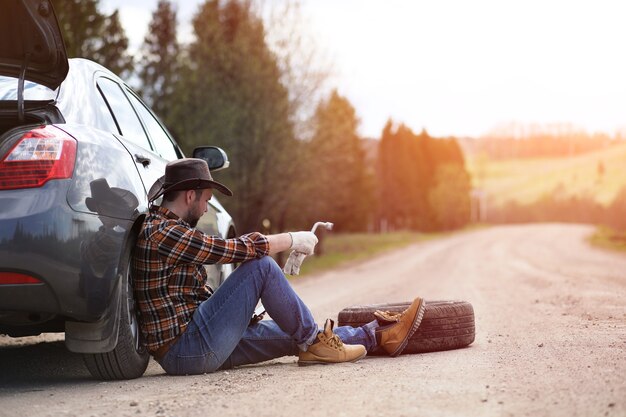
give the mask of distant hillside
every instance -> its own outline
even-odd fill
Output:
[[[568,157],[500,160],[496,161],[475,155],[467,156],[467,167],[472,176],[474,186],[485,191],[490,201],[500,205],[508,201],[516,201],[522,204],[532,203],[546,195],[557,193],[563,196],[587,196],[604,205],[610,204],[619,190],[626,185],[626,143],[589,153]]]

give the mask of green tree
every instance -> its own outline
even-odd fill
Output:
[[[455,138],[442,139],[430,137],[424,129],[419,135],[414,134],[411,129],[402,124],[395,128],[390,120],[383,130],[379,151],[379,168],[381,207],[379,214],[381,221],[392,228],[406,228],[425,231],[454,228],[468,221],[464,218],[466,209],[469,217],[469,193],[470,189],[469,176],[465,170],[463,154]]]
[[[124,78],[130,74],[133,70],[133,58],[128,52],[128,39],[122,26],[119,17],[119,13],[116,9],[112,14],[106,17],[101,32],[101,45],[94,57],[94,60],[107,68],[119,76]]]
[[[408,150],[406,154],[411,161],[405,164],[408,168],[409,193],[410,213],[409,224],[412,229],[418,230],[429,231],[435,230],[434,214],[428,200],[429,193],[434,184],[436,168],[439,163],[436,151],[436,140],[430,136],[424,128],[419,135],[415,135],[411,130],[401,125],[405,130],[405,140],[408,144]]]
[[[52,0],[69,58],[78,57],[90,59],[106,67],[115,73],[123,77],[129,75],[133,68],[133,59],[127,52],[128,44],[128,39],[120,22],[118,9],[107,17],[99,11],[99,0]]]
[[[391,119],[383,130],[379,151],[379,160],[380,192],[382,204],[380,216],[392,228],[423,230],[428,230],[432,225],[430,209],[427,198],[429,189],[431,185],[431,162],[428,155],[429,144],[431,139],[425,131],[418,136],[409,128],[401,123],[394,131]]]
[[[142,55],[140,63],[139,77],[142,85],[139,90],[145,102],[167,123],[171,122],[170,117],[176,85],[178,72],[180,68],[179,62],[181,49],[177,39],[177,13],[175,8],[169,0],[159,0],[157,8],[153,13],[149,28],[142,46]]]
[[[96,56],[101,45],[101,33],[105,23],[105,15],[101,14],[98,9],[99,0],[51,0],[59,22],[66,48],[69,57],[81,57],[92,59]]]
[[[434,187],[429,191],[429,202],[432,208],[438,230],[453,230],[464,226],[470,221],[470,178],[467,172],[462,166],[455,164],[441,164],[436,170]]]
[[[315,132],[309,146],[310,164],[312,171],[309,180],[314,187],[313,191],[307,200],[310,215],[320,219],[334,222],[338,231],[362,231],[367,229],[368,222],[372,220],[372,209],[374,194],[372,179],[367,170],[360,138],[357,133],[358,121],[355,110],[349,101],[334,90],[327,100],[321,102],[317,108],[314,119]]]
[[[401,216],[401,206],[397,204],[400,200],[401,191],[398,181],[400,175],[400,171],[394,168],[395,164],[396,152],[399,142],[393,131],[393,122],[390,118],[384,126],[379,144],[378,155],[378,184],[379,200],[387,203],[379,205],[378,216],[381,229],[385,231],[389,228],[394,228],[397,224],[398,220]]]
[[[290,105],[288,91],[280,81],[281,73],[274,55],[265,42],[265,31],[262,20],[252,9],[249,1],[225,1],[209,0],[202,4],[193,20],[195,39],[189,46],[188,60],[182,69],[170,123],[187,152],[196,146],[211,143],[222,147],[228,152],[232,168],[216,174],[233,188],[237,198],[222,200],[237,221],[240,232],[260,229],[263,218],[268,218],[274,226],[283,223],[292,204],[294,187],[298,187],[296,157],[299,146],[294,137],[293,126],[290,120]]]

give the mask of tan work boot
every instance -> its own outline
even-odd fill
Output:
[[[348,362],[354,362],[364,357],[367,353],[365,347],[361,345],[348,345],[343,343],[339,337],[332,331],[334,324],[333,320],[327,318],[323,332],[318,333],[317,339],[313,344],[309,346],[307,352],[299,352],[299,358],[298,365],[303,366],[315,364],[322,364]]]
[[[385,350],[390,356],[394,357],[400,355],[408,343],[410,338],[418,328],[422,320],[425,308],[425,304],[423,298],[416,298],[408,309],[401,313],[377,311],[374,314],[382,326],[376,330],[376,338],[379,346]]]

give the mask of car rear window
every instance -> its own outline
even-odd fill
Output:
[[[45,101],[54,100],[56,97],[56,90],[52,90],[47,87],[29,81],[25,81],[24,88],[24,99],[31,101]],[[0,76],[0,100],[5,101],[15,101],[19,98],[17,96],[18,86],[18,79],[16,78],[4,76]]]

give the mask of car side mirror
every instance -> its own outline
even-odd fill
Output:
[[[193,150],[193,157],[205,160],[209,167],[210,171],[215,172],[229,167],[229,162],[228,157],[225,151],[218,147],[214,146],[201,146],[203,147],[198,147]]]

